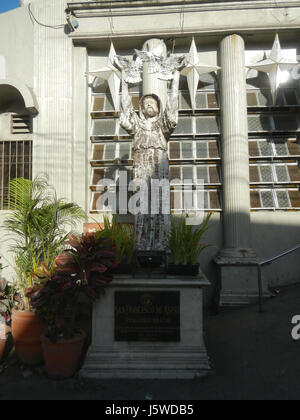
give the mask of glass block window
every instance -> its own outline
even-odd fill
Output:
[[[254,139],[256,140],[250,138],[249,143],[249,154],[250,158],[268,158],[275,157],[279,158],[296,157],[300,157],[300,146],[298,143],[297,138],[283,137],[273,137],[266,139]]]
[[[270,89],[247,89],[247,99],[248,107],[269,107],[278,106],[282,107],[295,106],[300,106],[300,100],[299,95],[296,88],[282,88],[278,89],[277,97],[275,104],[273,104]]]
[[[270,90],[264,89],[261,90],[257,89],[248,89],[247,92],[247,101],[248,107],[262,107],[271,106],[272,104],[272,99]]]
[[[300,104],[300,100],[298,92],[296,88],[281,88],[280,87],[279,92],[281,103],[279,103],[283,106],[299,106]]]
[[[184,192],[182,189],[177,188],[171,191],[171,198],[170,202],[171,206],[171,212],[175,214],[180,213],[187,211],[201,211],[205,210],[216,211],[220,211],[222,207],[221,203],[220,190],[188,190]]]
[[[209,92],[202,91],[196,93],[196,97],[195,104],[196,105],[195,110],[220,109],[219,100],[219,96],[218,92],[213,91]],[[181,91],[179,99],[179,110],[185,111],[192,110],[191,100],[190,99],[190,95],[188,91]]]
[[[288,191],[289,197],[291,204],[292,207],[295,208],[300,209],[300,193],[298,189],[296,191],[296,189],[294,190],[290,190]]]
[[[171,161],[176,160],[191,160],[216,159],[220,159],[220,156],[218,147],[217,140],[203,140],[199,141],[169,141],[169,157]]]
[[[0,210],[9,209],[8,202],[10,193],[9,188],[9,182],[15,178],[19,178],[32,179],[32,141],[0,141]]]
[[[263,157],[267,157],[272,156],[274,155],[274,151],[272,145],[269,141],[265,140],[267,141],[262,141],[258,143],[258,145],[259,155]]]
[[[264,184],[269,183],[275,184],[296,183],[298,184],[300,181],[300,171],[297,163],[286,164],[282,163],[274,163],[272,164],[260,164],[258,165],[254,164],[250,164],[250,183],[254,184],[258,184],[260,183]]]
[[[259,170],[261,182],[265,182],[270,183],[268,182],[273,182],[273,178],[272,169],[270,165],[261,165],[260,167],[259,165]]]
[[[278,207],[281,208],[290,208],[291,206],[291,205],[289,197],[288,191],[280,190],[282,191],[275,191],[278,204]]]
[[[132,156],[131,147],[131,143],[124,142],[108,142],[99,144],[97,143],[93,144],[92,156],[91,161],[92,165],[98,163],[96,162],[115,161],[115,160],[126,161],[131,160]]]
[[[122,166],[112,166],[108,167],[100,167],[94,168],[92,172],[91,187],[92,194],[91,203],[91,213],[113,212],[111,211],[118,212],[119,208],[119,189],[120,185],[128,185],[133,178],[132,167]],[[108,202],[104,200],[104,194],[109,192],[115,196],[114,204],[114,208],[110,207]],[[132,193],[128,192],[127,194],[129,199]]]
[[[260,194],[261,201],[262,205],[262,207],[267,208],[273,208],[275,207],[274,192],[270,190],[271,191],[261,191]]]
[[[275,151],[275,155],[280,156],[288,156],[289,154],[287,145],[285,141],[276,141],[275,143],[274,141]]]
[[[270,115],[266,114],[251,114],[253,115],[248,115],[248,130],[250,133],[253,132],[259,132],[272,131],[273,129],[272,120]]]
[[[264,189],[260,190],[251,190],[250,196],[251,200],[251,210],[290,210],[294,209],[299,210],[300,208],[300,194],[299,189],[273,189],[267,190]]]
[[[300,98],[296,86],[281,87],[278,92],[275,103],[273,103],[270,90],[262,80],[257,80],[263,76],[260,73],[255,83],[260,83],[262,88],[247,88],[249,141],[249,149],[250,165],[249,169],[251,190],[251,209],[256,210],[299,210],[299,192],[300,172],[299,168],[300,150],[299,138],[300,124],[299,118]]]
[[[193,118],[191,117],[180,117],[178,121],[177,127],[176,127],[174,131],[173,136],[184,135],[193,135],[194,133],[194,129]]]
[[[101,117],[101,114],[106,113],[110,115],[115,114],[115,110],[112,98],[110,94],[108,92],[104,95],[94,97],[93,103],[92,106],[92,112],[91,114],[93,118],[96,118]]]
[[[273,119],[274,117],[274,123],[276,132],[277,131],[286,131],[284,132],[291,131],[298,131],[300,128],[299,120],[298,118],[298,114],[294,113],[290,112],[292,113],[286,113],[274,114]]]
[[[182,166],[175,166],[171,165],[170,168],[170,181],[179,180],[179,184],[183,184],[189,180],[189,184],[198,185],[202,183],[202,181],[207,185],[221,185],[220,167],[215,165],[200,165],[188,166],[190,165]]]
[[[299,115],[295,112],[277,112],[273,114],[264,113],[250,114],[248,116],[248,129],[249,133],[270,132],[294,132],[300,130]]]
[[[129,143],[120,143],[118,144],[119,148],[118,153],[118,158],[123,161],[126,161],[131,159],[132,158],[131,151],[131,144]]]
[[[219,134],[220,132],[219,124],[219,120],[217,116],[207,116],[206,115],[202,116],[196,117],[196,133],[197,135],[204,134]]]
[[[103,137],[113,137],[118,134],[117,133],[117,127],[116,120],[114,119],[98,119],[93,121],[92,135],[96,137],[96,136]]]
[[[185,181],[190,180],[189,185],[194,192],[199,186],[198,179],[204,180],[204,188],[201,182],[202,188],[210,190],[204,193],[206,209],[221,210],[220,192],[221,182],[221,149],[219,145],[220,126],[219,117],[220,102],[219,93],[216,89],[216,79],[210,75],[204,75],[199,84],[196,96],[196,109],[192,110],[191,102],[186,79],[181,77],[180,83],[179,106],[179,121],[168,142],[171,179],[179,179],[179,186],[185,185]],[[104,212],[109,211],[105,206],[99,210],[99,204],[102,192],[96,189],[98,184],[104,178],[115,179],[118,186],[118,172],[125,164],[129,169],[132,164],[132,140],[129,134],[119,125],[119,112],[115,111],[107,82],[97,80],[92,89],[91,114],[91,135],[92,147],[90,160],[91,166],[91,173],[90,188],[92,192],[91,205],[91,212]],[[130,86],[129,90],[134,108],[138,113],[140,100],[142,96],[142,84],[138,86]],[[196,192],[194,202],[198,204]]]
[[[290,156],[300,156],[300,145],[297,139],[295,138],[291,139],[288,139],[287,142],[288,151]]]

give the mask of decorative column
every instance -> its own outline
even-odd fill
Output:
[[[154,94],[158,96],[162,102],[164,108],[167,101],[167,81],[159,79],[159,73],[155,73],[149,69],[150,63],[148,62],[144,62],[143,67],[143,95],[150,94],[148,95]],[[153,55],[167,57],[167,49],[165,44],[163,40],[154,38],[149,40],[144,43],[143,47],[143,51]]]
[[[246,77],[245,68],[245,44],[241,36],[236,34],[225,37],[220,46],[221,76],[220,84],[221,94],[222,149],[223,177],[223,211],[224,233],[224,247],[215,261],[220,267],[222,288],[221,305],[238,305],[252,301],[258,295],[257,284],[256,257],[251,247],[250,201],[249,178],[248,124],[247,117]]]
[[[254,257],[251,249],[250,212],[249,170],[248,131],[245,65],[245,48],[243,39],[238,35],[232,35],[225,38],[221,43],[220,53],[221,59],[221,101],[222,135],[223,178],[224,230],[224,249],[221,254],[232,258]]]

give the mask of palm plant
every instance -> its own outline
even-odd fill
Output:
[[[208,224],[212,214],[208,214],[200,228],[196,229],[192,226],[186,224],[186,218],[181,218],[176,221],[174,217],[171,221],[171,229],[169,233],[169,248],[172,254],[173,261],[177,265],[181,264],[186,265],[190,264],[193,265],[197,264],[200,255],[205,248],[209,247],[209,245],[201,243],[203,235],[204,235],[208,228]]]
[[[133,260],[136,247],[136,237],[135,230],[134,226],[119,223],[118,215],[114,215],[111,223],[108,217],[104,217],[104,226],[101,230],[96,233],[96,237],[100,237],[108,239],[111,241],[112,246],[114,246],[116,250],[116,260],[117,264],[126,263],[130,265]]]
[[[18,276],[18,280],[19,292],[23,298],[26,309],[29,309],[29,303],[25,296],[24,291],[29,287],[33,287],[34,284],[42,282],[42,277],[36,274],[43,263],[47,270],[52,271],[54,266],[55,259],[62,249],[64,243],[79,221],[86,219],[86,216],[82,209],[75,203],[69,203],[57,198],[55,190],[49,183],[47,176],[38,176],[33,181],[22,178],[18,178],[11,181],[9,185],[10,195],[8,201],[8,208],[13,209],[10,214],[4,222],[3,226],[9,234],[13,234],[14,243],[10,250],[14,253],[15,260],[16,272]]]

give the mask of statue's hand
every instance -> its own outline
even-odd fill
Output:
[[[178,58],[178,65],[176,69],[177,70],[180,72],[182,70],[187,66],[189,60],[189,56],[187,55],[183,55]]]
[[[173,73],[172,84],[175,83],[179,82],[180,76],[180,71],[176,69]]]

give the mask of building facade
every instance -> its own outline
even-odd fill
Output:
[[[180,79],[179,122],[169,142],[170,178],[183,181],[191,180],[195,209],[213,212],[211,227],[205,239],[211,246],[202,255],[199,263],[212,284],[207,298],[209,302],[219,277],[223,286],[222,302],[229,305],[245,303],[258,296],[256,271],[249,264],[272,256],[297,245],[300,222],[299,168],[300,148],[299,140],[300,128],[300,74],[296,64],[274,81],[271,76],[271,66],[268,72],[250,68],[270,57],[276,33],[281,44],[282,62],[297,62],[300,25],[300,0],[280,1],[211,1],[207,0],[109,1],[21,0],[21,7],[1,15],[0,68],[0,98],[1,220],[6,216],[5,200],[9,194],[8,181],[17,176],[31,177],[41,173],[47,173],[59,196],[76,202],[86,210],[92,223],[100,221],[109,210],[99,204],[100,193],[96,186],[103,177],[117,181],[120,171],[126,170],[130,179],[132,165],[131,138],[120,126],[116,94],[109,82],[88,74],[109,65],[109,54],[112,43],[117,54],[130,59],[134,49],[141,50],[146,41],[153,38],[163,39],[169,51],[175,54],[189,54],[193,40],[197,50],[193,70],[199,62],[220,70],[200,75],[192,95],[187,76]],[[265,288],[298,282],[298,255],[294,255],[264,270]],[[131,86],[130,93],[136,110],[144,89],[142,84]],[[199,179],[204,180],[204,204],[199,198],[197,184]],[[0,254],[6,255],[10,240],[2,240]],[[175,214],[174,199],[174,190],[171,194],[171,208]]]

